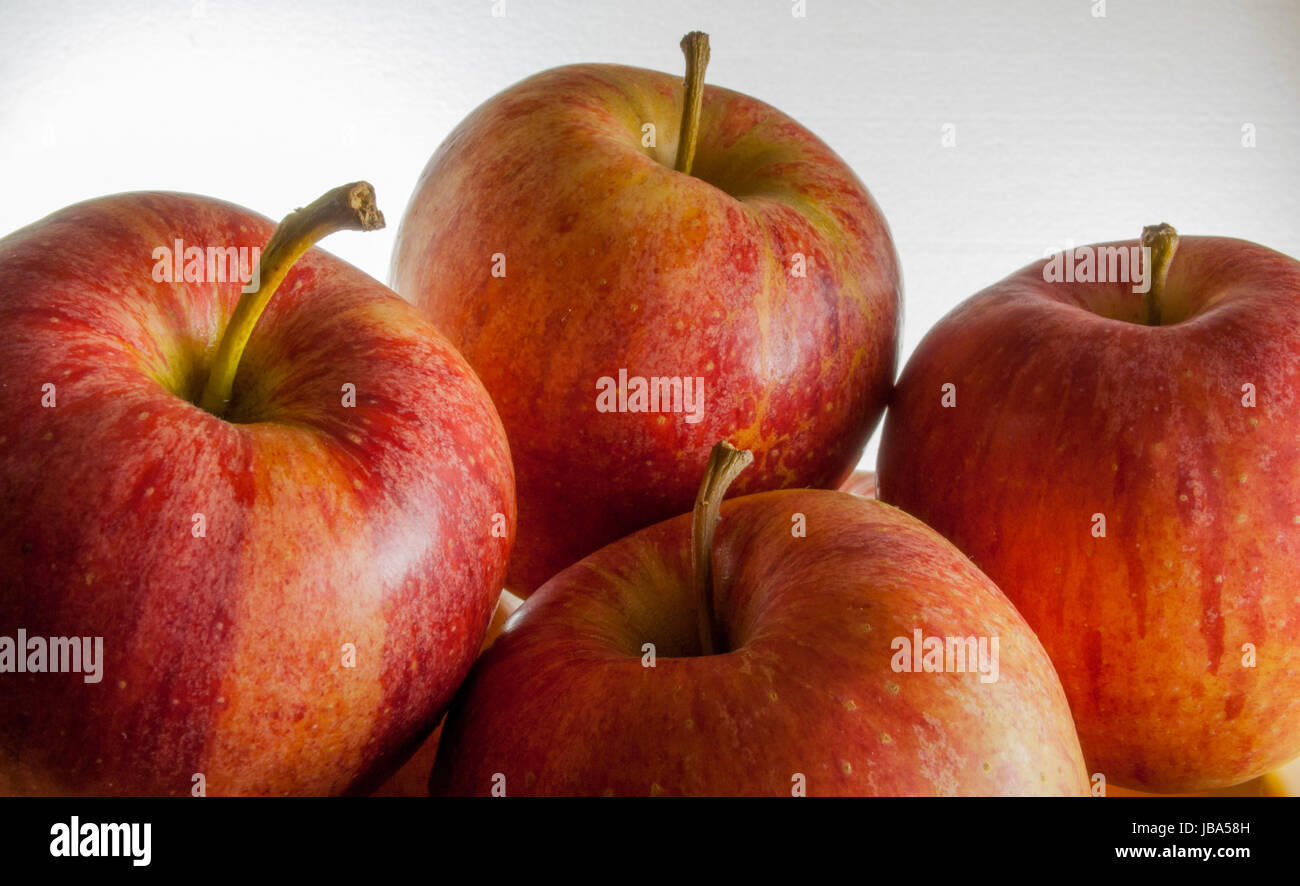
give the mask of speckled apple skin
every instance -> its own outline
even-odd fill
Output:
[[[494,512],[514,526],[513,478],[504,432],[489,398],[463,359],[412,307],[352,266],[313,249],[291,271],[255,329],[239,367],[231,422],[215,418],[176,393],[196,392],[240,292],[237,284],[154,283],[152,250],[181,238],[189,245],[262,246],[274,224],[232,204],[181,194],[141,193],[107,197],[68,208],[0,240],[0,496],[0,634],[104,637],[103,682],[87,685],[80,674],[0,674],[0,790],[5,793],[189,795],[200,772],[208,794],[331,794],[358,784],[432,724],[468,670],[493,611],[512,538],[491,536]],[[42,408],[42,384],[56,385],[57,407]],[[343,407],[343,384],[355,384],[355,408]],[[342,666],[347,643],[355,644],[355,668]],[[197,512],[206,519],[206,538],[192,534]]]
[[[431,781],[434,794],[489,794],[500,772],[507,795],[791,795],[796,773],[804,775],[808,795],[1086,795],[1090,786],[1065,695],[1045,651],[1018,613],[992,582],[941,536],[896,508],[838,491],[780,490],[727,501],[714,540],[715,606],[730,652],[698,657],[696,607],[691,585],[690,514],[652,526],[601,550],[553,578],[517,610],[492,648],[479,660],[448,714]],[[999,681],[982,683],[976,673],[902,673],[892,670],[893,640],[920,628],[926,636],[999,636]],[[805,517],[807,538],[791,537],[795,513]],[[646,642],[656,644],[656,666],[642,666]]]
[[[631,531],[689,510],[711,447],[722,438],[754,453],[755,463],[736,483],[733,495],[781,487],[835,487],[851,472],[882,412],[895,373],[901,290],[898,262],[883,215],[859,179],[826,145],[788,116],[753,98],[714,86],[705,87],[698,148],[691,176],[673,171],[682,102],[682,77],[616,65],[577,65],[539,73],[490,99],[465,119],[440,147],[423,172],[398,232],[391,275],[395,290],[418,305],[464,354],[494,397],[510,438],[518,478],[520,527],[507,583],[524,597],[564,567]],[[622,369],[634,376],[703,377],[705,388],[703,420],[690,424],[679,414],[597,412],[597,379]],[[644,123],[656,125],[656,146],[642,147]],[[806,277],[793,276],[795,252],[806,256]],[[495,253],[505,255],[505,277],[492,277]]]
[[[1178,324],[1153,327],[1137,324],[1140,297],[1129,284],[1045,283],[1039,261],[972,297],[927,333],[900,378],[885,426],[878,468],[881,498],[913,513],[948,537],[998,583],[1037,632],[1062,677],[1091,769],[1125,786],[1163,792],[1204,790],[1242,782],[1300,756],[1300,263],[1259,245],[1223,237],[1182,237],[1169,272],[1167,312]],[[941,407],[941,385],[956,384],[956,408]],[[1243,407],[1243,384],[1255,385],[1257,406]],[[1093,537],[1094,514],[1105,515],[1106,538]],[[1244,644],[1255,645],[1255,667],[1243,667]]]

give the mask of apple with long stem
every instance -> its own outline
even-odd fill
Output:
[[[464,354],[494,397],[509,436],[518,477],[520,527],[507,584],[523,597],[581,557],[639,528],[689,510],[701,470],[716,439],[728,438],[754,453],[754,467],[737,481],[737,494],[784,487],[836,487],[852,470],[883,411],[895,370],[901,287],[898,262],[884,218],[860,180],[831,149],[789,116],[753,98],[703,83],[710,48],[698,31],[683,39],[687,78],[617,65],[585,64],[544,71],[504,91],[474,111],[443,143],[424,170],[398,231],[391,276],[395,290],[418,305]]]
[[[1047,648],[1066,688],[1090,768],[1116,784],[1160,793],[1211,790],[1257,777],[1300,755],[1300,415],[1300,262],[1254,243],[1219,237],[1182,237],[1167,225],[1147,228],[1140,242],[1110,243],[1064,254],[1072,273],[1062,278],[1062,255],[1029,266],[967,300],[928,333],[903,370],[885,425],[878,466],[881,498],[923,519],[969,555],[1011,598]]]
[[[488,396],[463,359],[411,306],[355,268],[310,247],[332,231],[383,226],[369,184],[337,188],[276,226],[250,211],[205,197],[158,193],[119,194],[72,206],[0,240],[0,377],[0,781],[0,794],[324,794],[359,788],[438,717],[473,661],[503,578],[514,523],[513,480],[505,434]],[[261,286],[245,293],[236,279],[213,282],[198,265],[173,282],[155,280],[155,252],[178,242],[209,256],[266,245],[258,267]]]
[[[563,571],[525,601],[475,668],[448,712],[430,784],[432,793],[462,795],[748,795],[1085,794],[1090,786],[1064,693],[1044,650],[1015,609],[989,580],[941,536],[897,508],[834,490],[779,490],[721,502],[728,486],[750,456],[723,443],[713,450],[693,513],[640,530]],[[992,667],[976,667],[974,647],[992,651]],[[964,658],[947,652],[966,642]],[[944,645],[936,658],[931,640]]]

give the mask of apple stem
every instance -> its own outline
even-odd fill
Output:
[[[224,416],[230,400],[239,362],[256,323],[290,269],[307,250],[323,237],[340,230],[376,230],[384,227],[384,217],[376,206],[374,189],[368,182],[355,182],[331,190],[306,207],[297,209],[285,217],[275,229],[262,252],[257,271],[260,286],[256,291],[242,295],[220,341],[214,361],[199,402],[200,407],[219,417]]]
[[[734,480],[754,459],[750,450],[739,450],[726,441],[721,441],[713,447],[694,506],[692,522],[692,550],[693,578],[698,602],[698,627],[702,655],[713,655],[718,646],[716,637],[713,598],[712,547],[716,526],[720,519],[719,508],[728,488]]]
[[[685,91],[678,145],[674,170],[690,175],[698,138],[700,113],[704,89],[704,76],[710,55],[708,34],[693,30],[682,38],[680,45],[686,59]]]
[[[1151,249],[1150,264],[1151,282],[1142,304],[1142,321],[1145,325],[1154,326],[1161,325],[1162,305],[1168,270],[1178,246],[1178,235],[1173,227],[1165,223],[1144,227],[1140,240],[1141,245]]]

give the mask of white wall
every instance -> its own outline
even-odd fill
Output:
[[[542,68],[579,61],[612,61],[676,72],[683,68],[678,39],[691,28],[711,34],[709,81],[760,97],[800,120],[835,148],[863,178],[887,214],[902,258],[907,302],[903,340],[906,355],[929,326],[959,301],[1056,246],[1135,236],[1144,224],[1167,220],[1183,233],[1232,234],[1300,257],[1300,1],[1110,0],[1098,19],[1095,0],[1005,0],[978,2],[806,0],[806,18],[792,17],[793,0],[601,0],[504,0],[505,17],[492,16],[493,0],[446,2],[183,0],[156,2],[0,0],[0,163],[5,176],[0,235],[78,200],[116,191],[159,188],[207,193],[278,217],[333,185],[361,177],[374,182],[391,226],[380,234],[335,236],[325,246],[385,281],[395,225],[422,165],[446,133],[472,108],[504,87]],[[956,147],[939,144],[943,123],[956,125]],[[1257,147],[1242,147],[1244,123],[1256,126]]]

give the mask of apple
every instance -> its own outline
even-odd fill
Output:
[[[333,794],[361,783],[431,725],[468,671],[489,622],[511,544],[513,478],[504,431],[487,394],[466,362],[410,305],[360,271],[309,246],[330,231],[383,226],[369,184],[359,183],[332,191],[275,227],[249,210],[205,197],[166,193],[118,194],[69,207],[0,240],[0,376],[0,752],[0,794]],[[253,282],[212,282],[213,252],[265,245]],[[155,259],[178,241],[199,252],[174,283]]]
[[[435,153],[419,179],[397,235],[391,274],[393,288],[417,305],[466,357],[495,399],[510,440],[517,475],[520,524],[506,585],[523,596],[597,548],[653,523],[688,511],[712,443],[725,437],[754,452],[754,468],[738,481],[738,494],[782,487],[837,487],[852,470],[883,411],[895,372],[901,287],[899,265],[885,220],[861,181],[830,148],[792,118],[752,97],[702,83],[708,40],[696,32],[682,41],[688,57],[686,85],[679,76],[610,64],[571,65],[539,73],[491,98],[464,120]]]
[[[440,721],[432,732],[413,755],[377,789],[373,792],[371,796],[428,796],[428,777],[434,762],[442,728]],[[479,652],[480,656],[495,642],[508,618],[523,601],[508,591],[502,592]]]
[[[749,455],[720,443],[709,462],[694,513],[644,528],[562,571],[527,600],[475,667],[449,710],[429,787],[436,795],[713,795],[1088,794],[1089,782],[1064,693],[1048,658],[1032,632],[995,585],[938,534],[896,508],[836,490],[777,490],[729,500],[718,509],[728,484]],[[944,673],[917,667],[905,648],[921,632],[917,656],[931,639],[968,637],[982,649]],[[941,648],[938,665],[950,664]]]
[[[1109,243],[1064,255],[1068,267],[1101,266],[1103,256],[1133,256],[1127,276],[1115,257],[1107,282],[1057,280],[1063,256],[1031,265],[970,298],[935,326],[916,349],[900,378],[884,429],[878,464],[881,498],[917,516],[957,545],[1004,590],[1042,640],[1067,690],[1090,771],[1103,773],[1110,783],[1152,792],[1194,792],[1239,784],[1300,756],[1300,411],[1300,262],[1254,243],[1219,237],[1183,237],[1161,225],[1146,230],[1141,241]]]

